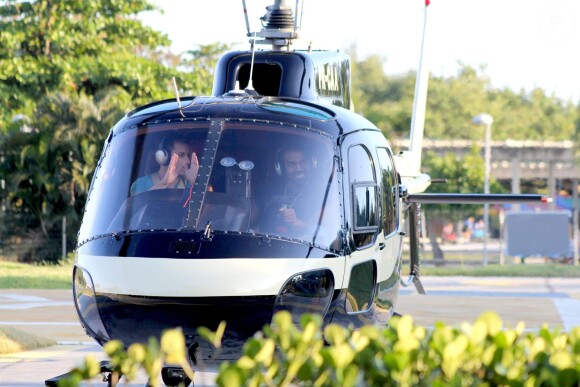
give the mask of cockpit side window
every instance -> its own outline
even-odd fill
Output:
[[[375,239],[378,229],[378,207],[377,198],[378,193],[373,161],[367,149],[362,145],[354,145],[349,148],[348,155],[349,182],[351,194],[353,221],[353,236],[356,247],[361,248],[368,247]]]
[[[381,197],[382,203],[381,222],[384,229],[384,235],[386,236],[395,231],[398,225],[397,207],[398,189],[398,183],[391,154],[388,148],[378,147],[377,152],[381,174],[380,178],[381,182]]]

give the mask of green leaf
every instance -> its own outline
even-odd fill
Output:
[[[549,364],[561,370],[568,368],[571,368],[574,364],[574,362],[571,354],[562,350],[552,353],[549,359]]]
[[[500,332],[494,337],[494,341],[496,345],[500,348],[506,348],[508,345],[508,340],[504,332]]]
[[[254,368],[256,365],[256,361],[255,361],[251,358],[248,356],[242,356],[236,363],[236,365],[242,369],[244,369],[248,370]]]
[[[415,337],[411,336],[405,336],[407,337],[402,337],[398,339],[394,346],[394,351],[397,353],[407,353],[418,348],[419,348],[420,343],[419,342]]]
[[[273,321],[274,325],[279,329],[282,334],[291,332],[292,331],[294,327],[292,322],[292,318],[290,313],[286,311],[282,311],[273,316]]]
[[[255,361],[264,364],[264,366],[269,367],[272,363],[273,358],[275,349],[275,345],[274,340],[269,338],[265,340],[262,347],[258,353],[254,356]]]
[[[327,341],[335,346],[343,344],[346,340],[345,329],[337,324],[331,324],[326,327],[324,331],[324,335]]]
[[[484,312],[478,317],[477,321],[481,321],[486,324],[487,330],[489,335],[494,336],[498,334],[501,330],[503,325],[501,320],[497,313],[493,312]]]
[[[89,355],[85,358],[84,363],[84,367],[86,370],[86,372],[84,376],[86,379],[91,378],[97,376],[100,372],[101,366],[100,368],[100,363],[96,358],[94,355]]]
[[[355,351],[356,352],[360,352],[366,348],[369,345],[370,341],[369,337],[361,332],[362,331],[354,331],[351,336],[350,341],[352,346]]]
[[[144,345],[139,343],[135,343],[130,345],[127,351],[127,354],[130,359],[135,362],[140,363],[144,361],[147,355],[146,350]]]
[[[319,331],[319,326],[316,322],[312,321],[311,321],[307,323],[301,336],[301,340],[305,343],[309,344],[310,343],[314,340],[316,335]]]
[[[108,342],[103,347],[105,352],[109,357],[113,357],[117,355],[122,351],[124,350],[124,346],[121,341],[116,340],[112,340]]]
[[[563,334],[559,334],[554,337],[552,341],[552,345],[555,351],[556,350],[563,350],[565,349],[568,342],[568,339],[567,335]]]
[[[543,338],[539,337],[534,337],[536,338],[533,338],[532,342],[529,348],[529,359],[530,361],[536,357],[538,353],[543,353],[546,349],[546,342]]]
[[[186,354],[185,339],[182,332],[181,328],[175,328],[164,332],[161,338],[161,350],[165,353],[166,361],[170,364],[182,364],[186,362]]]
[[[236,387],[240,386],[245,385],[246,377],[240,372],[238,370],[231,367],[221,370],[216,380],[216,381],[219,386],[230,387]]]
[[[488,333],[487,325],[484,321],[478,320],[471,327],[471,339],[472,343],[477,344],[475,345],[480,344],[484,342]]]
[[[336,344],[330,348],[328,351],[332,358],[333,363],[336,368],[340,370],[345,368],[349,364],[351,363],[354,357],[354,352],[347,343],[340,344]]]
[[[413,318],[408,315],[404,315],[398,321],[396,326],[397,334],[399,338],[403,338],[407,337],[411,335],[413,331]]]
[[[344,373],[343,379],[342,386],[355,386],[360,385],[359,376],[359,369],[356,365],[352,364],[350,364],[346,369]]]

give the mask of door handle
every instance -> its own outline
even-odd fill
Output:
[[[378,247],[379,247],[379,250],[383,250],[385,247],[386,246],[385,243],[381,242]]]

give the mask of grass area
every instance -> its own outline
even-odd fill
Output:
[[[56,345],[56,341],[43,338],[8,327],[0,326],[0,354],[6,354],[24,351]]]
[[[72,261],[68,261],[60,265],[37,265],[0,261],[0,289],[70,289],[72,286]]]
[[[436,276],[502,276],[525,277],[569,277],[580,278],[580,266],[576,266],[553,263],[547,263],[545,264],[516,264],[504,265],[492,264],[485,266],[463,266],[459,265],[437,266],[429,265],[425,264],[421,266],[420,271],[421,275]]]
[[[420,269],[421,275],[442,276],[503,276],[526,277],[571,277],[580,278],[580,266],[575,266],[570,263],[565,264],[560,261],[549,260],[545,261],[541,258],[527,258],[523,264],[516,258],[509,256],[504,256],[505,264],[499,266],[500,256],[499,251],[488,251],[488,266],[482,266],[482,250],[460,251],[444,251],[444,260],[439,262],[433,259],[432,251],[422,251],[420,256],[422,264]],[[409,257],[408,251],[404,250],[403,259],[408,262]],[[408,263],[403,266],[403,273],[408,274]]]
[[[446,251],[444,254],[444,259],[455,262],[482,262],[482,251]],[[498,252],[488,252],[488,260],[491,262],[498,262],[500,257]],[[433,255],[431,251],[421,253],[421,258],[427,261],[433,260]],[[506,262],[512,262],[514,258],[510,257],[506,257]]]

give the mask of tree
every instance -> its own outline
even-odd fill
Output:
[[[9,213],[24,213],[32,215],[32,221],[26,216],[23,221],[29,229],[40,228],[41,232],[39,236],[42,240],[35,247],[35,260],[55,260],[54,250],[47,247],[50,243],[50,237],[55,229],[60,230],[62,217],[67,217],[69,246],[74,245],[74,237],[79,226],[93,173],[101,151],[101,145],[109,130],[122,116],[131,103],[128,93],[118,87],[107,91],[100,92],[95,96],[59,93],[50,94],[39,101],[31,126],[36,129],[31,133],[17,132],[5,139],[3,146],[3,156],[0,165],[0,176],[6,183],[6,189],[2,191]]]
[[[144,25],[136,16],[141,12],[155,9],[147,0],[97,0],[89,2],[78,0],[36,0],[32,1],[4,1],[0,7],[0,130],[1,174],[6,186],[2,193],[8,212],[25,223],[25,229],[40,230],[38,235],[46,240],[65,215],[68,220],[69,236],[76,235],[94,170],[109,130],[123,114],[135,106],[159,99],[175,97],[171,80],[174,75],[183,94],[201,90],[199,86],[213,83],[204,71],[185,72],[181,56],[172,55],[166,48],[169,42],[164,35]],[[216,45],[213,49],[200,48],[199,55],[208,54],[208,66],[220,46]],[[55,259],[54,254],[45,254],[36,259]],[[194,56],[190,61],[204,61]],[[48,249],[36,249],[44,254]]]
[[[12,117],[18,113],[33,116],[39,97],[55,91],[91,95],[114,86],[120,87],[128,92],[135,105],[172,96],[171,79],[175,75],[182,90],[192,90],[196,83],[196,74],[184,73],[159,62],[156,54],[170,43],[165,35],[144,25],[137,17],[140,12],[155,10],[147,0],[96,0],[88,2],[80,0],[61,0],[9,1],[0,6],[0,96],[0,122],[4,128],[8,128]]]
[[[409,74],[399,77],[390,77],[385,74],[383,69],[384,59],[375,55],[361,61],[356,60],[356,53],[353,47],[351,55],[354,59],[352,65],[353,78],[352,83],[353,88],[352,93],[354,105],[358,113],[363,115],[384,131],[387,138],[403,138],[408,137],[414,92],[414,77]]]
[[[182,65],[186,71],[197,74],[197,76],[193,84],[193,95],[210,95],[212,90],[212,82],[207,80],[213,80],[215,69],[218,61],[223,53],[231,49],[230,45],[217,42],[212,44],[204,45],[200,45],[197,49],[187,51],[182,60]]]

